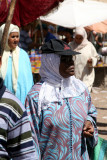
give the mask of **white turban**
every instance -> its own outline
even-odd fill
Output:
[[[20,30],[19,32],[19,27],[16,25],[10,24],[10,25],[7,37],[6,42],[6,49],[8,46],[9,48],[8,43],[9,34],[13,32],[18,32],[19,34]],[[3,32],[4,32],[5,24],[3,24],[0,28],[0,41],[1,43]]]

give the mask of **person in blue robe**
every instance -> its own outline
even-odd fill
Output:
[[[27,52],[22,49],[18,47],[19,40],[19,36],[20,32],[19,31],[19,27],[15,25],[11,24],[9,29],[6,43],[2,58],[2,64],[0,68],[0,76],[3,78],[5,86],[9,89],[8,90],[12,92],[23,104],[25,103],[25,99],[27,94],[33,85],[34,84],[33,79],[33,77],[31,69],[31,65],[29,57],[27,53]],[[4,23],[0,28],[0,41],[1,41],[5,25]]]

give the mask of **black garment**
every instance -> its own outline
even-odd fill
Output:
[[[1,100],[2,96],[4,93],[6,89],[6,88],[3,83],[3,79],[1,77],[0,79],[0,98]]]
[[[103,46],[102,41],[103,43],[102,38],[102,37],[98,35],[98,39],[96,43],[96,49],[98,54],[100,50]]]
[[[69,45],[65,42],[58,39],[52,39],[50,40],[44,44],[41,48],[41,50],[42,52],[40,53],[45,54],[51,54],[52,53],[60,55],[72,55],[81,54],[79,52],[73,51]]]

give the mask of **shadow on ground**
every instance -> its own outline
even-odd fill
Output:
[[[105,123],[97,122],[97,126],[100,127],[107,127],[107,123]]]
[[[101,135],[107,135],[107,131],[105,130],[98,130],[98,133]]]

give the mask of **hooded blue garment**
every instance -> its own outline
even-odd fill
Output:
[[[34,83],[33,81],[33,77],[31,69],[31,65],[29,57],[27,53],[22,49],[20,49],[19,58],[19,63],[18,74],[17,87],[16,94],[13,88],[12,77],[12,57],[10,56],[8,60],[8,65],[6,75],[4,82],[5,86],[14,94],[16,95],[16,96],[22,103],[24,105],[27,94],[30,90]]]

